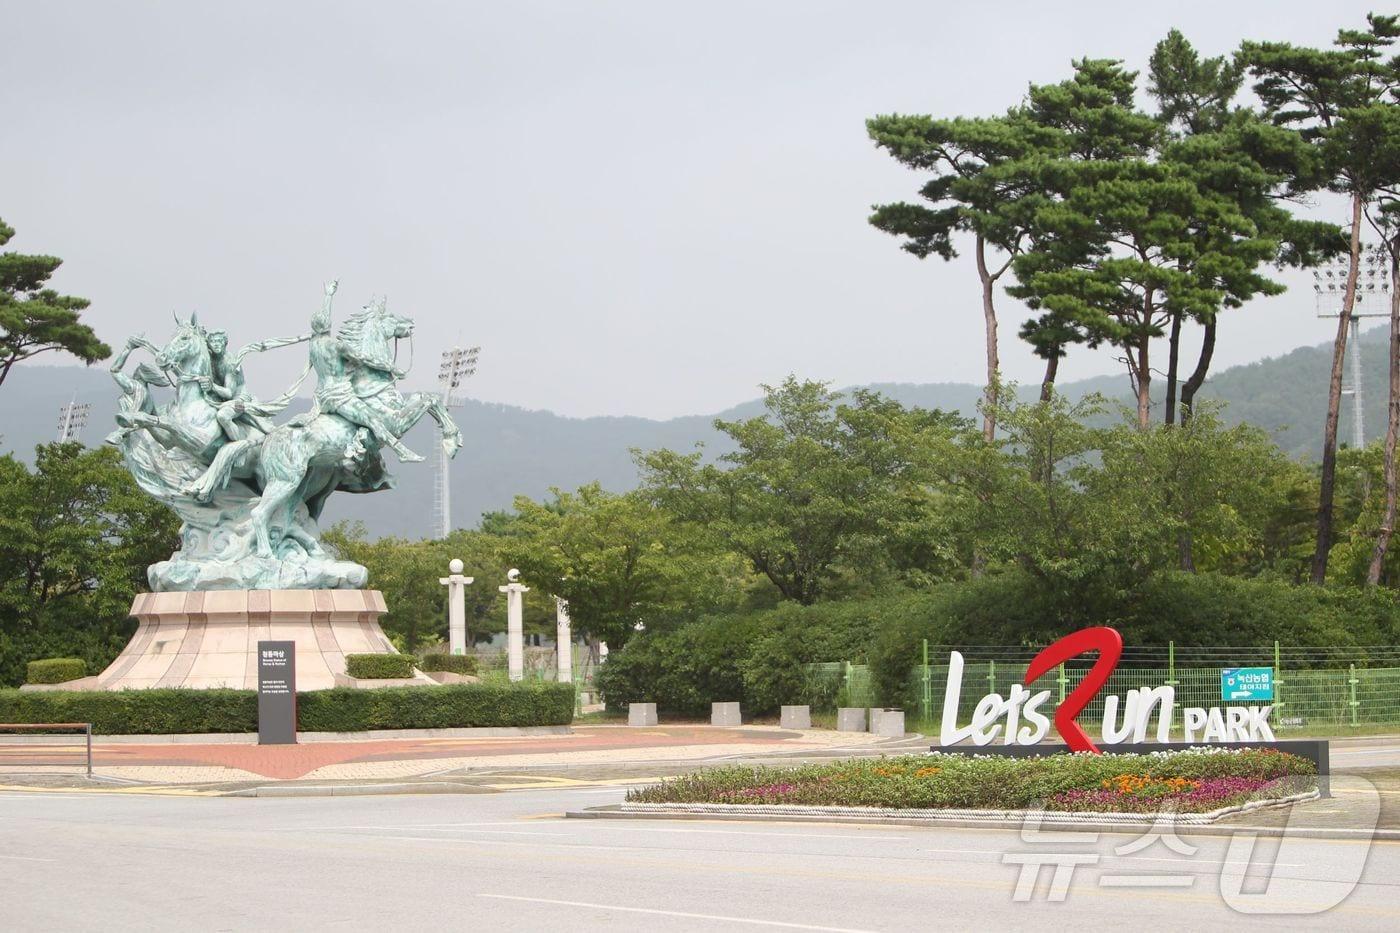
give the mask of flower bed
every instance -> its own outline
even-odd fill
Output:
[[[738,766],[701,771],[627,793],[628,804],[703,804],[859,807],[898,810],[1025,810],[1042,805],[1049,811],[1116,813],[1154,812],[1168,807],[1182,813],[1206,813],[1258,800],[1289,796],[1315,788],[1315,767],[1307,759],[1269,749],[1200,748],[1180,752],[1141,754],[1070,754],[1031,758],[950,755],[936,753],[889,758],[859,759],[790,768]]]

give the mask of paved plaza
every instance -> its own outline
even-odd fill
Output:
[[[634,761],[689,762],[743,755],[821,753],[836,749],[878,748],[883,740],[870,733],[840,733],[828,730],[787,730],[762,726],[720,728],[698,725],[659,726],[642,729],[604,725],[575,727],[565,734],[452,738],[400,738],[359,741],[311,742],[288,746],[261,746],[241,740],[186,743],[127,741],[95,742],[94,773],[100,778],[145,782],[199,784],[271,780],[385,780],[420,777],[464,769],[556,765],[597,765]],[[0,774],[73,774],[82,757],[81,738],[59,745],[30,745],[9,736],[0,738]]]

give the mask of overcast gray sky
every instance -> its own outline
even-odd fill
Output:
[[[235,343],[304,328],[326,278],[340,276],[342,314],[377,292],[418,321],[416,383],[434,378],[440,348],[457,341],[484,347],[469,395],[572,415],[631,414],[660,417],[720,410],[791,372],[841,383],[981,381],[982,325],[971,259],[917,261],[864,221],[871,203],[910,197],[920,182],[865,139],[864,118],[889,111],[977,115],[1001,111],[1020,100],[1027,85],[1064,79],[1074,56],[1120,57],[1141,68],[1156,41],[1175,25],[1205,54],[1228,52],[1245,36],[1320,44],[1363,19],[1365,2],[816,3],[502,2],[0,2],[0,215],[19,232],[9,248],[63,256],[57,286],[93,300],[87,319],[114,345],[134,330],[164,336],[173,309],[226,325]],[[1290,293],[1224,316],[1216,366],[1245,362],[1329,337],[1314,315],[1311,283],[1294,274]],[[1003,367],[1010,379],[1037,381],[1042,366],[1014,337],[1022,313],[1003,300]],[[272,396],[301,369],[300,351],[286,349],[254,369],[255,390]],[[1079,351],[1061,367],[1062,379],[1120,370],[1108,352]]]

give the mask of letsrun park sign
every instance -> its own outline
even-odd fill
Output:
[[[958,651],[951,652],[940,734],[940,744],[947,747],[969,739],[977,746],[986,746],[1000,738],[1003,745],[1036,745],[1047,735],[1051,720],[1069,748],[1075,751],[1100,752],[1078,721],[1079,714],[1101,691],[1122,656],[1123,637],[1112,627],[1096,627],[1079,630],[1047,646],[1029,663],[1022,683],[1013,685],[1006,697],[994,692],[978,700],[969,724],[961,727],[957,723],[962,687],[963,657]],[[1176,702],[1173,685],[1132,689],[1125,697],[1105,696],[1101,736],[1103,745],[1144,742],[1155,717],[1156,741],[1168,742]],[[1182,709],[1186,742],[1275,741],[1267,718],[1273,706],[1253,707],[1232,706]],[[1052,693],[1048,689],[1032,692],[1029,688],[1039,678],[1062,663],[1095,651],[1099,657],[1082,681],[1047,715],[1042,709]]]

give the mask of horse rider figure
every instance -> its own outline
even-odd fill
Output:
[[[312,317],[309,339],[310,364],[318,378],[313,410],[290,421],[293,426],[309,423],[318,414],[335,414],[355,425],[369,430],[381,446],[387,446],[395,452],[401,462],[419,462],[425,458],[407,448],[387,425],[384,415],[368,399],[357,394],[350,366],[379,369],[396,379],[404,377],[405,373],[384,362],[366,359],[332,333],[331,305],[338,283],[333,281],[326,285],[324,306]],[[353,459],[353,454],[348,451],[346,456]]]
[[[273,338],[248,344],[230,358],[226,356],[228,337],[223,329],[208,331],[207,344],[210,352],[212,376],[197,379],[213,405],[217,406],[216,418],[228,441],[238,441],[247,438],[250,426],[265,435],[273,431],[273,425],[267,419],[285,409],[306,375],[306,371],[283,396],[271,402],[262,403],[255,399],[247,389],[242,362],[251,352],[259,352],[303,342],[308,337]]]

